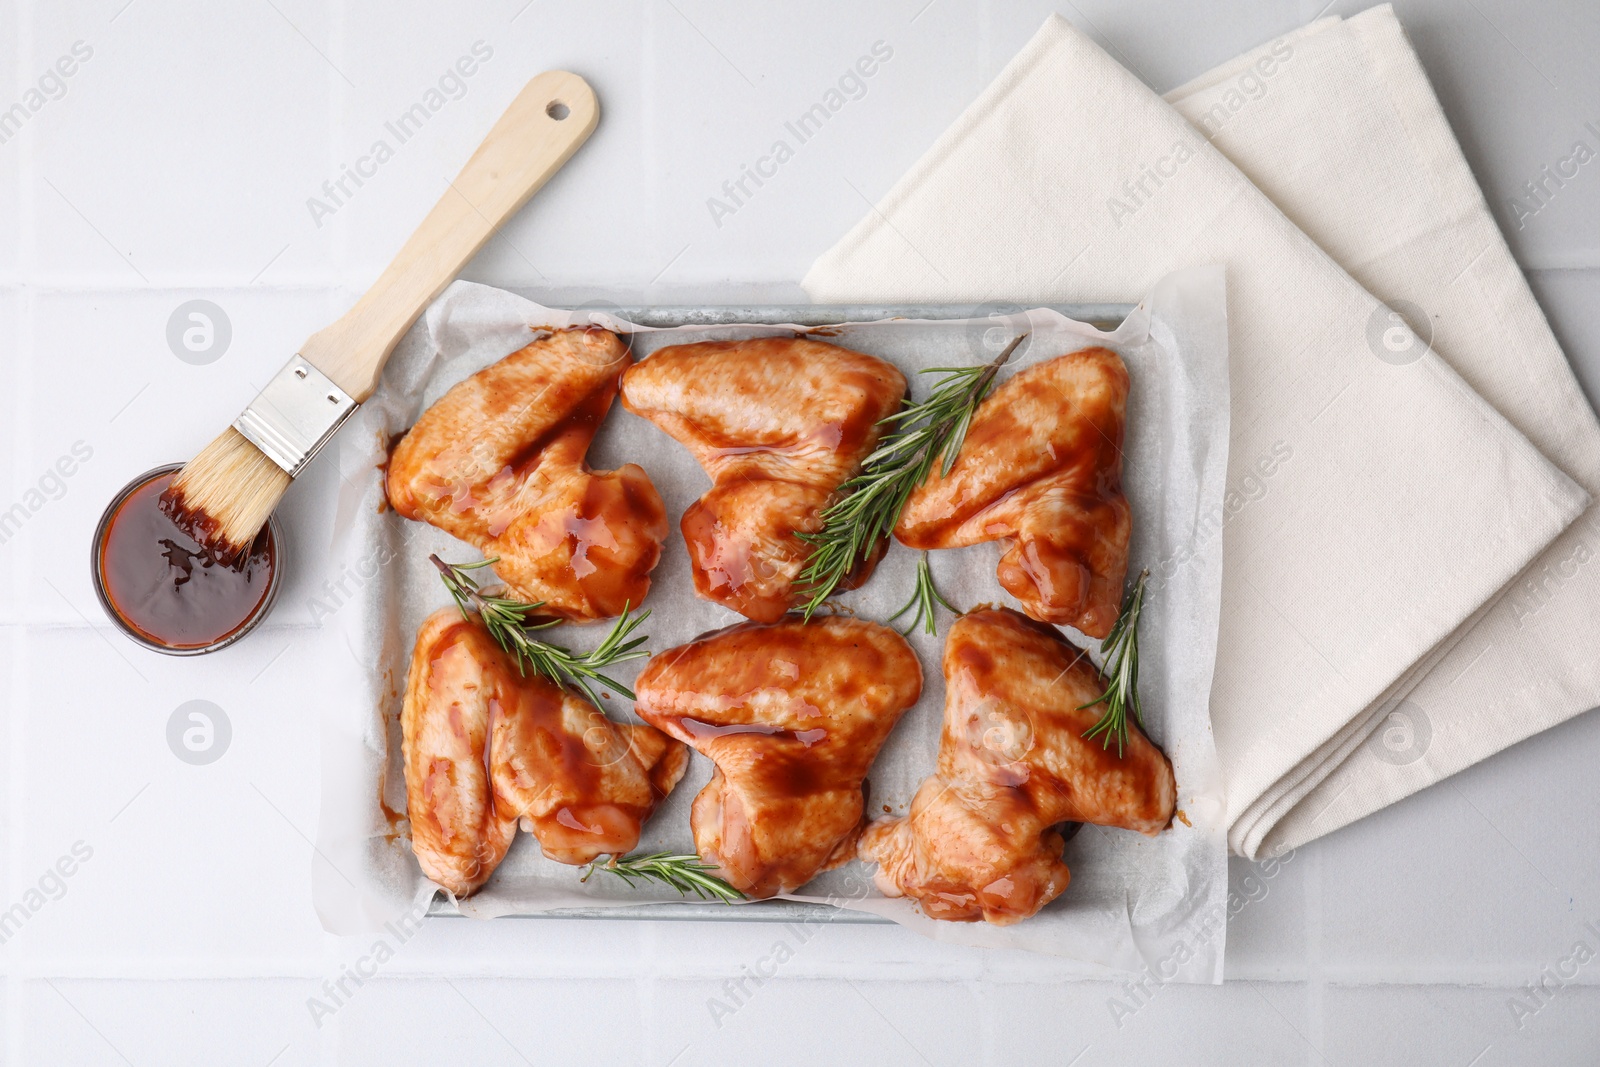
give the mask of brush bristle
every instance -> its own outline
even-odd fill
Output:
[[[176,520],[222,559],[235,558],[248,550],[291,483],[289,475],[234,428],[229,427],[181,469],[164,495],[164,502]]]

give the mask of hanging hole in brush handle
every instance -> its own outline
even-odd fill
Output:
[[[390,352],[423,311],[491,237],[585,142],[599,122],[599,104],[592,89],[581,77],[561,70],[534,76],[512,102],[442,196],[366,294],[340,319],[310,337],[298,352],[359,403],[371,394]]]

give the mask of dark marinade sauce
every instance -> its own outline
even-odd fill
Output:
[[[160,507],[160,498],[177,472],[157,474],[128,495],[113,515],[99,550],[98,564],[106,597],[123,622],[151,642],[175,649],[201,648],[227,638],[249,622],[267,597],[275,564],[275,545],[270,528],[264,529],[246,554],[232,566],[216,562],[195,539],[178,527]]]

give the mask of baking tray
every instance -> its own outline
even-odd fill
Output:
[[[789,323],[820,327],[846,322],[867,322],[888,319],[962,319],[1008,314],[1032,308],[1046,308],[1109,332],[1122,322],[1136,306],[1130,303],[1065,304],[992,302],[976,305],[882,305],[856,304],[692,306],[688,305],[624,306],[598,300],[574,306],[587,310],[601,310],[637,325],[661,328],[708,325]],[[824,904],[769,899],[731,906],[717,902],[691,899],[680,902],[642,904],[625,907],[581,907],[502,917],[526,919],[576,919],[865,924],[896,925],[889,918]],[[463,917],[443,892],[435,895],[426,913],[431,916]],[[518,295],[538,301],[537,289],[511,289]]]

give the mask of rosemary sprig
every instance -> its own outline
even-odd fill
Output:
[[[647,855],[621,858],[612,855],[603,865],[597,860],[590,863],[580,881],[585,883],[595,870],[610,872],[622,878],[631,887],[636,880],[661,882],[677,890],[685,896],[692,892],[701,899],[716,899],[729,904],[745,899],[745,895],[720,878],[708,873],[718,868],[701,861],[698,856],[660,852]]]
[[[890,623],[914,610],[910,623],[901,633],[907,636],[921,624],[926,634],[937,635],[934,602],[957,614],[961,613],[941,595],[934,584],[929,562],[929,553],[924,551],[917,567],[914,592],[908,602],[886,620]]]
[[[926,480],[936,463],[946,475],[957,458],[976,406],[987,394],[999,370],[1027,334],[1018,335],[990,364],[958,368],[931,368],[922,372],[942,374],[927,399],[917,404],[905,403],[900,410],[879,422],[892,427],[864,462],[859,473],[841,485],[841,497],[822,512],[823,529],[798,535],[813,548],[799,581],[810,595],[803,611],[808,620],[836,588],[878,544],[890,535],[911,493]]]
[[[498,556],[469,564],[447,564],[435,554],[429,557],[464,616],[476,610],[493,639],[517,660],[519,671],[525,675],[527,667],[562,685],[575,685],[597,706],[600,701],[589,680],[597,681],[634,700],[634,692],[600,671],[615,663],[649,656],[643,647],[648,637],[629,638],[631,633],[650,616],[648,610],[634,617],[626,607],[602,643],[589,653],[579,653],[535,638],[532,633],[557,625],[560,619],[534,623],[528,619],[544,602],[529,603],[502,596],[485,595],[469,572],[495,564]]]
[[[1100,674],[1107,679],[1106,689],[1100,698],[1080,706],[1080,710],[1104,703],[1105,707],[1100,719],[1081,736],[1086,739],[1101,737],[1104,751],[1115,738],[1120,759],[1129,737],[1127,710],[1131,707],[1138,725],[1143,728],[1142,711],[1138,691],[1138,628],[1149,570],[1140,573],[1111,631],[1100,647],[1105,664]]]

